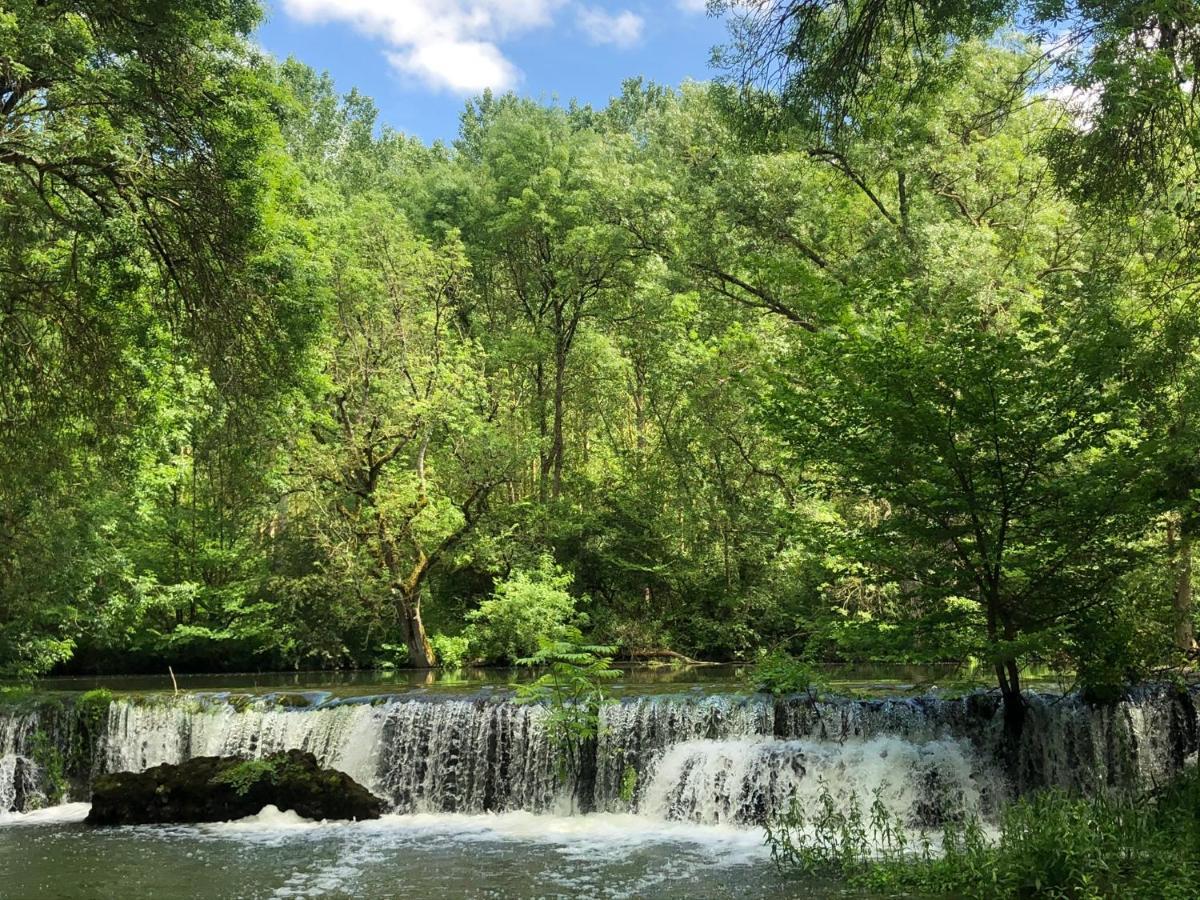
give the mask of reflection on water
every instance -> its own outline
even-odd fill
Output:
[[[500,668],[466,668],[455,670],[317,671],[217,674],[176,674],[180,691],[277,691],[281,690],[326,691],[345,696],[430,690],[454,692],[504,687],[533,679],[537,673],[528,669]],[[975,687],[992,687],[990,671],[953,665],[933,666],[863,664],[821,666],[821,675],[832,692],[882,696],[923,693],[929,691],[959,691]],[[708,666],[651,665],[617,662],[624,676],[607,687],[613,694],[637,694],[689,690],[710,693],[747,690],[747,664],[727,664]],[[123,692],[169,692],[175,689],[169,674],[67,677],[43,679],[36,687],[49,691],[85,691],[100,687]],[[1070,682],[1045,669],[1028,671],[1023,676],[1027,687],[1050,691],[1066,689]]]

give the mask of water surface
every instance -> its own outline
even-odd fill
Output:
[[[16,898],[138,898],[149,897],[262,898],[585,898],[828,898],[844,895],[836,884],[791,881],[774,871],[758,830],[652,821],[634,815],[555,816],[516,812],[493,815],[389,815],[374,823],[313,823],[271,810],[251,819],[211,825],[92,829],[80,823],[88,805],[70,804],[35,813],[0,817],[0,896]]]
[[[383,670],[197,674],[177,673],[174,682],[169,674],[50,677],[36,682],[35,690],[51,692],[80,692],[102,687],[121,693],[192,692],[226,692],[266,693],[283,691],[324,692],[337,696],[432,692],[459,693],[493,690],[502,691],[535,678],[537,673],[527,668],[467,668],[455,670]],[[932,693],[950,695],[992,686],[991,673],[984,669],[970,669],[955,665],[923,665],[859,664],[822,666],[818,669],[823,690],[839,694],[878,697]],[[690,692],[725,693],[749,690],[750,667],[744,664],[692,665],[653,665],[617,662],[622,677],[604,686],[613,695]],[[1070,686],[1070,679],[1043,668],[1022,673],[1028,688],[1060,692]]]

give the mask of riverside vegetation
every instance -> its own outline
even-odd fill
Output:
[[[1110,702],[1139,680],[1183,673],[1196,657],[1192,553],[1200,516],[1200,215],[1196,73],[1200,57],[1200,6],[1190,0],[1064,2],[880,0],[711,3],[732,29],[713,83],[670,87],[629,79],[604,108],[485,94],[465,104],[456,140],[428,145],[379,124],[372,101],[293,60],[271,60],[248,39],[263,12],[253,0],[170,3],[15,0],[0,10],[0,660],[3,674],[396,666],[541,661],[552,674],[529,691],[563,711],[563,691],[596,708],[608,658],[759,660],[759,687],[786,693],[815,689],[814,663],[851,660],[967,663],[990,672],[1016,736],[1025,712],[1022,671],[1035,662],[1073,673],[1088,700]],[[1115,799],[1033,798],[1009,812],[998,844],[981,844],[966,824],[941,859],[887,857],[870,878],[922,878],[946,891],[949,860],[997,871],[997,892],[1022,890],[1029,840],[1081,849],[1064,894],[1157,889],[1097,863],[1117,831],[1165,878],[1186,875],[1148,845],[1194,842],[1186,781],[1146,807]],[[780,859],[858,868],[859,822],[837,823],[836,850],[801,843],[781,822]],[[595,716],[562,714],[565,747],[592,739]]]
[[[1193,768],[1152,798],[1102,795],[1084,798],[1049,789],[1007,805],[994,836],[976,818],[946,825],[935,850],[928,834],[913,835],[876,797],[864,819],[857,804],[842,808],[826,793],[815,810],[792,809],[769,823],[768,840],[777,866],[804,875],[835,875],[869,891],[891,894],[985,898],[1025,897],[1088,898],[1133,896],[1183,899],[1195,896],[1200,856],[1200,772]]]

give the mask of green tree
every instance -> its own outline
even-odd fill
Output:
[[[254,421],[299,360],[317,318],[307,295],[303,224],[288,208],[296,198],[270,113],[269,79],[243,38],[258,20],[258,6],[251,2],[131,3],[17,2],[0,11],[0,304],[0,610],[3,664],[41,669],[64,658],[97,605],[104,603],[124,564],[113,538],[136,513],[122,484],[135,481],[147,454],[155,454],[161,415],[177,401],[169,359],[212,385],[229,423]]]
[[[470,193],[470,219],[461,225],[471,250],[483,321],[507,336],[510,352],[532,381],[532,417],[540,439],[536,478],[538,498],[544,501],[561,497],[567,455],[566,440],[570,360],[589,318],[631,286],[638,252],[628,231],[620,226],[614,209],[629,174],[613,146],[563,112],[507,97],[495,99],[487,96],[467,110],[457,152],[475,186]]]
[[[566,632],[579,624],[575,601],[567,589],[573,580],[572,576],[556,565],[551,554],[541,554],[536,567],[530,570],[519,569],[497,585],[492,597],[483,601],[478,608],[467,614],[468,627],[466,633],[472,654],[492,662],[511,662],[535,655],[544,642],[561,639]]]
[[[880,104],[919,105],[961,77],[964,45],[999,36],[1010,39],[1018,27],[1038,49],[1013,76],[993,86],[989,116],[1020,103],[1031,90],[1074,92],[1089,125],[1081,129],[1068,117],[1047,125],[1049,154],[1061,183],[1095,199],[1136,203],[1147,188],[1166,192],[1177,184],[1181,169],[1195,170],[1197,115],[1191,92],[1200,62],[1200,7],[1191,2],[1116,0],[1077,2],[1066,0],[968,0],[952,4],[920,0],[769,0],[759,3],[717,2],[717,10],[730,13],[731,43],[717,54],[733,83],[748,88],[750,122],[775,126],[797,121],[825,132],[832,146],[872,128],[870,110]],[[755,91],[765,91],[783,102],[778,104]]]
[[[494,425],[500,401],[489,392],[481,350],[462,330],[453,312],[457,296],[467,289],[467,265],[457,240],[434,248],[412,234],[399,213],[383,196],[370,195],[353,204],[330,228],[332,305],[324,358],[324,397],[292,454],[293,492],[304,507],[291,513],[313,529],[330,571],[341,582],[357,584],[360,596],[401,627],[413,667],[431,667],[436,661],[422,618],[422,602],[430,569],[444,561],[484,515],[492,492],[511,476],[511,450]]]

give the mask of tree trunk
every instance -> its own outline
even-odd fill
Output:
[[[551,495],[554,500],[559,499],[561,492],[564,450],[564,425],[566,349],[560,341],[555,353],[555,374],[553,408],[553,441],[551,451],[553,471]]]
[[[1019,759],[1019,746],[1025,721],[1026,707],[1021,688],[1019,667],[1015,657],[997,658],[994,668],[1002,699],[1006,750],[1005,754],[1011,773],[1015,776]],[[1001,636],[1006,643],[1015,640],[1016,632],[1013,624],[1005,619],[997,585],[993,583],[987,586],[985,592],[987,599],[985,606],[988,639],[993,649]]]
[[[1182,519],[1179,521],[1178,544],[1175,560],[1175,586],[1173,600],[1173,608],[1175,623],[1175,643],[1177,648],[1184,653],[1192,653],[1197,647],[1195,637],[1193,619],[1192,562],[1192,531],[1186,520]]]
[[[646,431],[647,426],[645,408],[646,375],[643,366],[640,361],[635,364],[634,371],[635,375],[634,388],[632,395],[635,415],[635,438],[637,450],[641,453],[645,451],[647,446]]]
[[[428,639],[420,613],[420,601],[418,597],[404,597],[401,610],[405,620],[405,631],[408,650],[409,667],[420,669],[431,669],[437,665],[436,655]]]
[[[537,488],[539,502],[545,503],[548,495],[548,484],[552,458],[552,453],[546,448],[546,441],[548,434],[547,411],[544,368],[543,363],[539,360],[536,366],[536,392],[538,425],[540,441],[539,448],[538,471],[537,475],[538,479]]]

